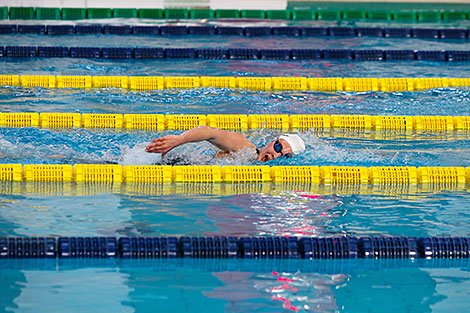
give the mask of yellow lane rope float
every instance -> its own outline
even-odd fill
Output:
[[[0,113],[0,127],[32,127],[55,128],[80,128],[142,129],[155,130],[185,130],[204,125],[215,128],[237,130],[274,129],[286,130],[291,129],[352,129],[363,130],[367,129],[382,130],[398,130],[402,131],[415,130],[443,131],[470,130],[470,116],[412,116],[330,115],[296,114],[292,115],[282,114],[213,114],[175,115],[153,114],[121,114],[75,113]]]
[[[179,76],[79,76],[71,75],[67,76],[59,75],[0,75],[0,86],[11,86],[57,88],[116,88],[134,90],[151,90],[207,87],[224,88],[237,88],[268,91],[285,90],[339,91],[355,92],[374,91],[392,92],[403,91],[410,91],[448,87],[461,87],[470,86],[470,78],[343,78],[339,77],[323,78],[289,77],[252,77],[208,76],[191,76],[187,77]]]
[[[57,165],[51,164],[42,165],[38,164],[0,164],[0,181],[50,182],[108,182],[119,183],[123,182],[132,183],[272,183],[280,184],[289,183],[335,185],[366,184],[381,185],[385,184],[394,185],[438,184],[463,185],[470,182],[470,167],[382,167],[320,166],[279,166],[257,165],[233,166],[203,165],[172,166],[166,165],[138,165],[96,164]]]

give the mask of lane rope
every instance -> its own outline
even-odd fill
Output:
[[[343,166],[284,166],[250,165],[227,166],[211,165],[132,165],[106,164],[48,164],[0,164],[0,181],[53,182],[75,182],[154,183],[277,183],[298,183],[332,185],[374,184],[411,185],[439,184],[458,185],[462,186],[470,182],[470,167],[427,167],[397,166],[365,167]]]
[[[367,50],[341,49],[263,49],[241,48],[138,48],[112,47],[85,47],[37,46],[0,46],[0,57],[28,57],[51,58],[89,58],[94,59],[99,58],[115,60],[120,59],[203,59],[222,60],[226,59],[239,60],[291,60],[334,59],[372,61],[432,61],[436,62],[455,61],[463,62],[470,61],[470,51],[462,50],[385,50],[371,49]]]
[[[302,77],[266,77],[262,76],[250,77],[220,76],[101,76],[79,75],[0,75],[0,86],[19,87],[68,88],[84,89],[89,88],[115,88],[133,90],[153,90],[198,88],[202,87],[227,88],[234,88],[271,91],[299,91],[304,90],[334,92],[334,91],[361,92],[371,91],[394,92],[398,91],[405,92],[437,88],[458,87],[470,87],[470,78],[447,78],[443,77],[415,78],[408,77],[402,78],[377,78],[373,77],[359,78],[324,77],[320,78]]]
[[[199,36],[203,35],[210,36],[244,36],[248,37],[261,36],[317,37],[327,36],[330,37],[362,37],[405,38],[448,39],[469,39],[469,31],[464,28],[402,28],[380,27],[321,27],[299,26],[256,26],[252,27],[224,26],[205,25],[201,26],[169,25],[148,25],[144,26],[140,25],[103,25],[99,24],[87,25],[44,25],[0,24],[0,34],[27,34],[50,35],[88,35],[93,34],[116,35],[179,36]]]
[[[123,129],[174,130],[186,130],[201,126],[206,126],[223,129],[236,130],[273,129],[289,130],[328,129],[345,129],[386,131],[390,130],[397,131],[449,131],[470,130],[470,116],[435,116],[359,115],[295,114],[291,115],[285,114],[195,114],[191,115],[139,114],[64,113],[33,113],[21,112],[19,113],[0,113],[0,127],[21,127],[64,128],[100,128]]]
[[[43,20],[73,20],[119,18],[166,19],[209,19],[236,18],[288,20],[303,21],[319,20],[324,21],[363,20],[376,22],[381,21],[396,22],[421,22],[426,23],[444,21],[453,22],[469,19],[469,14],[465,9],[445,10],[426,9],[421,6],[427,4],[421,4],[420,10],[405,10],[401,8],[397,10],[385,10],[379,6],[378,8],[373,6],[365,10],[360,8],[356,9],[311,9],[263,10],[207,9],[159,8],[152,9],[118,8],[75,8],[33,7],[0,7],[0,19]]]
[[[372,236],[355,237],[350,236],[319,238],[311,237],[286,237],[274,236],[252,237],[222,237],[62,237],[6,237],[0,238],[0,259],[48,259],[93,258],[112,259],[116,258],[129,259],[215,258],[220,259],[233,259],[237,258],[250,259],[355,259],[359,258],[372,259],[413,259],[417,258],[436,259],[454,258],[459,259],[468,259],[470,255],[470,237],[430,237]]]

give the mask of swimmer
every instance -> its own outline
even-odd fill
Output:
[[[214,158],[221,158],[230,156],[234,153],[244,149],[253,151],[253,160],[265,162],[281,157],[292,157],[305,151],[305,145],[302,139],[297,134],[284,134],[271,141],[263,148],[259,149],[244,136],[241,134],[204,126],[200,126],[184,132],[180,135],[169,135],[154,139],[146,148],[145,152],[154,153],[162,153],[162,160],[168,152],[174,148],[187,143],[196,142],[207,141],[221,150],[214,155]]]

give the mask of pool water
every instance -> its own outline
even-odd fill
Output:
[[[143,312],[168,311],[183,312],[278,312],[282,311],[323,312],[466,312],[470,303],[470,260],[345,260],[317,261],[295,260],[80,260],[1,260],[0,265],[0,311],[12,312],[104,312]],[[0,182],[0,236],[313,236],[326,237],[347,235],[442,236],[470,236],[468,226],[470,222],[468,186],[337,186],[250,184],[73,184]],[[0,89],[0,112],[150,113],[181,114],[311,114],[430,115],[469,115],[470,94],[468,88],[444,88],[414,92],[274,92],[209,88],[139,92],[116,89],[83,90],[6,87]],[[470,66],[467,62],[307,60],[298,61],[226,60],[98,60],[76,59],[5,58],[0,61],[0,70],[3,74],[98,75],[177,75],[352,77],[466,77]],[[468,166],[470,162],[470,134],[466,132],[382,132],[370,130],[310,130],[299,133],[307,144],[307,152],[301,157],[272,160],[269,165],[423,166]],[[114,162],[122,164],[154,164],[161,156],[142,152],[147,142],[158,136],[182,133],[177,131],[78,129],[0,128],[0,163],[61,164]],[[468,50],[468,40],[394,39],[363,37],[350,38],[232,37],[211,37],[77,36],[2,35],[3,45],[34,45],[150,47],[212,47],[315,48],[455,50]],[[191,155],[195,164],[233,164],[228,161],[212,161],[214,150],[207,142],[182,146],[170,153],[177,155]],[[279,135],[276,130],[247,131],[247,137],[259,146]]]
[[[465,265],[452,262],[446,264],[404,261],[340,261],[292,262],[242,261],[234,262],[223,260],[194,260],[138,262],[109,263],[79,260],[78,262],[62,262],[58,265],[39,261],[32,265],[11,262],[2,271],[3,277],[14,283],[0,295],[0,302],[7,311],[55,311],[59,308],[65,308],[69,312],[85,311],[89,312],[112,311],[127,312],[182,311],[195,312],[201,308],[209,312],[278,312],[282,311],[325,312],[391,312],[416,312],[445,311],[464,312],[470,277]],[[277,278],[289,280],[286,284]]]

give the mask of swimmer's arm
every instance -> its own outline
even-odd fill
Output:
[[[243,136],[243,135],[215,128],[204,126],[200,126],[187,131],[180,135],[170,135],[154,139],[146,149],[147,152],[158,153],[162,153],[163,158],[169,150],[186,143],[194,142],[207,141],[225,152],[230,152],[237,151],[245,147],[256,147]]]

